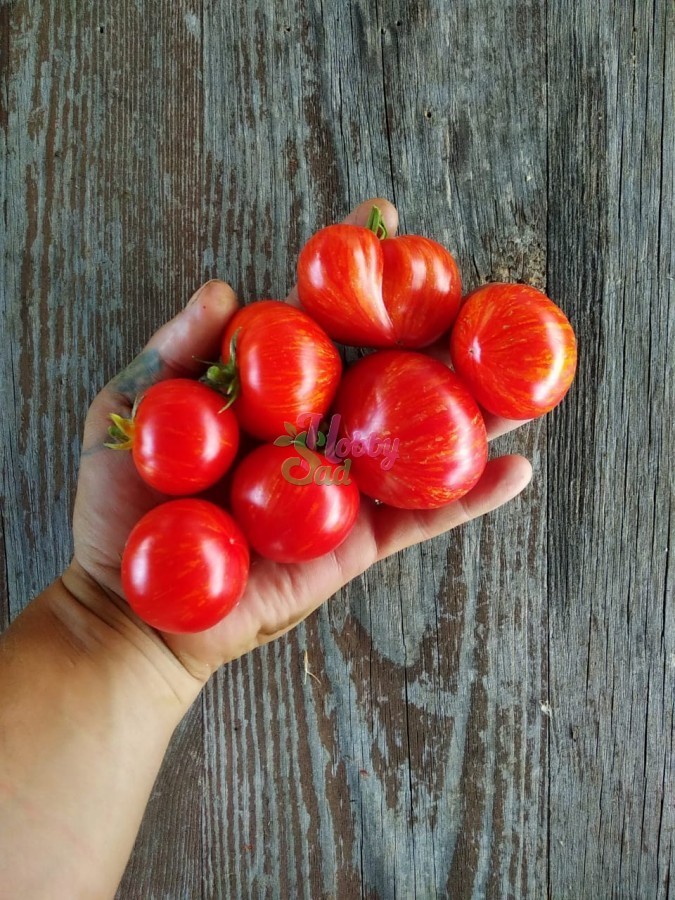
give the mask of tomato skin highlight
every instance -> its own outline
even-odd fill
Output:
[[[333,225],[320,230],[303,247],[298,260],[298,294],[302,305],[333,339],[347,345],[381,348],[397,347],[420,348],[428,345],[443,335],[454,322],[461,301],[461,279],[458,267],[450,253],[438,242],[416,235],[379,239],[371,229],[352,225]]]
[[[239,428],[234,413],[224,408],[223,398],[209,387],[189,379],[168,379],[151,386],[140,399],[133,421],[132,454],[137,470],[146,483],[162,493],[175,496],[197,493],[211,486],[223,477],[234,460],[239,444]]]
[[[365,454],[353,457],[352,472],[362,492],[393,507],[412,509],[432,509],[446,505],[467,493],[478,482],[487,462],[487,441],[485,425],[477,405],[458,377],[443,364],[425,355],[409,351],[382,351],[360,359],[345,373],[334,406],[334,412],[340,415],[340,433],[349,440],[398,440],[398,457],[388,469],[383,468],[381,457]]]
[[[283,563],[297,563],[313,559],[335,550],[347,537],[355,523],[360,503],[359,489],[352,477],[348,483],[318,484],[312,478],[309,483],[295,484],[285,478],[281,467],[287,466],[287,475],[299,481],[310,477],[310,465],[304,458],[307,453],[313,453],[319,465],[327,467],[333,478],[340,479],[339,464],[329,460],[319,452],[291,446],[263,445],[255,450],[240,463],[233,475],[231,505],[233,513],[254,550],[267,559]]]
[[[565,314],[543,293],[528,285],[495,283],[478,289],[466,297],[450,337],[450,351],[454,367],[481,406],[495,415],[516,420],[541,416],[555,407],[568,391],[576,372],[577,350],[575,334]]]
[[[222,346],[222,358],[226,364],[230,359],[233,339],[236,334],[235,351],[241,392],[232,407],[242,428],[253,437],[270,441],[285,433],[284,422],[295,424],[298,416],[308,413],[325,414],[331,404],[340,380],[342,364],[338,351],[322,328],[305,313],[286,303],[274,300],[266,300],[253,303],[239,310],[230,321],[224,335]]]
[[[121,574],[124,594],[132,609],[148,624],[161,631],[172,633],[193,633],[212,627],[233,609],[245,590],[249,568],[249,550],[241,530],[230,515],[213,504],[200,499],[184,498],[161,504],[146,514],[132,530],[123,553]]]
[[[384,302],[392,321],[395,335],[400,346],[413,349],[428,346],[449,330],[456,318],[461,303],[462,289],[459,269],[452,255],[440,244],[430,239],[416,235],[405,235],[381,240],[380,246],[383,257],[383,291]]]

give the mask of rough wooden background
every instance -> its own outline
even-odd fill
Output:
[[[670,0],[197,0],[0,0],[0,282],[2,317],[2,618],[5,623],[68,562],[80,430],[91,398],[208,275],[228,278],[246,300],[286,293],[303,239],[368,196],[383,193],[399,204],[403,230],[427,232],[456,251],[468,287],[489,279],[525,279],[548,289],[569,314],[580,335],[580,371],[572,393],[556,413],[500,443],[534,459],[534,483],[511,507],[381,565],[353,583],[293,634],[229,667],[214,679],[175,737],[119,895],[120,900],[245,897],[318,898],[665,898],[674,896],[674,716],[675,638],[672,544],[675,319],[673,229],[675,6]],[[304,650],[320,683],[303,677]]]

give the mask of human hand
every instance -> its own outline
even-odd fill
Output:
[[[381,559],[407,547],[440,534],[500,506],[518,494],[529,482],[532,467],[524,457],[511,455],[490,460],[478,484],[463,498],[441,509],[429,511],[396,510],[378,505],[363,496],[358,520],[348,539],[334,552],[305,564],[279,565],[253,555],[248,586],[238,606],[215,627],[195,635],[157,634],[135,616],[123,598],[120,575],[121,554],[131,529],[144,513],[167,498],[147,486],[138,476],[130,454],[104,449],[111,413],[127,416],[137,395],[162,378],[199,375],[204,369],[198,361],[218,357],[221,334],[238,305],[230,286],[215,280],[203,286],[192,298],[186,308],[152,337],[142,353],[101,391],[92,404],[86,420],[74,520],[75,553],[72,567],[63,575],[66,587],[99,615],[113,620],[146,655],[164,654],[179,661],[187,677],[202,685],[217,667],[290,630],[350,580]],[[381,208],[390,235],[395,234],[398,213],[387,200],[377,199],[360,204],[345,221],[364,225],[374,202]],[[486,416],[489,439],[522,424]],[[293,289],[287,300],[297,303],[297,295]]]

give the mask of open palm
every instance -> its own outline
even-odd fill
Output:
[[[281,565],[253,556],[247,589],[238,606],[222,622],[205,632],[189,635],[161,634],[164,643],[191,672],[207,672],[288,631],[345,584],[377,561],[408,546],[423,541],[500,506],[519,493],[528,482],[532,471],[529,462],[521,456],[505,456],[491,460],[478,484],[463,498],[439,510],[419,512],[383,508],[364,497],[356,526],[346,541],[334,552],[305,564]],[[120,557],[131,529],[147,510],[168,499],[150,488],[139,478],[129,454],[105,449],[110,412],[128,416],[136,395],[163,378],[198,375],[204,368],[198,361],[217,358],[222,332],[238,305],[230,286],[216,280],[203,285],[183,311],[158,331],[131,365],[111,381],[94,400],[86,421],[74,519],[75,561],[140,628],[146,630],[124,602],[120,576]],[[396,231],[397,211],[384,199],[361,203],[346,220],[364,225],[374,201],[381,207],[390,235]],[[486,422],[491,439],[510,430],[518,424],[489,417]],[[288,302],[298,302],[293,291]]]

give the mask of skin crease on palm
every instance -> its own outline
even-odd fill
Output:
[[[130,639],[147,656],[180,673],[200,687],[217,667],[290,630],[344,585],[379,560],[412,545],[435,536],[497,508],[520,493],[531,478],[531,464],[522,456],[510,455],[491,459],[479,483],[464,498],[439,510],[418,512],[382,508],[364,498],[356,526],[348,538],[335,552],[305,564],[279,565],[253,556],[247,590],[236,608],[220,623],[206,632],[188,635],[158,634],[136,618],[122,597],[119,561],[129,532],[143,514],[166,498],[149,488],[137,474],[130,454],[105,450],[110,413],[129,415],[135,396],[155,382],[168,377],[200,376],[204,367],[197,361],[217,358],[222,331],[237,308],[236,296],[225,282],[211,280],[198,291],[182,311],[154,335],[139,356],[97,395],[87,415],[73,524],[75,547],[73,563],[63,576],[64,585],[94,612]],[[388,201],[380,198],[363,202],[344,221],[365,226],[373,202],[381,208],[390,236],[396,232],[398,213]],[[487,434],[491,440],[523,424],[486,415]],[[297,294],[292,290],[287,300],[297,305]],[[432,356],[444,356],[439,348],[431,348]]]

